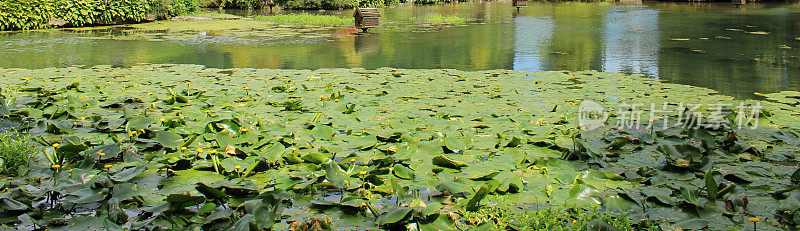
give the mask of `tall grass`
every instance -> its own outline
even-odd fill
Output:
[[[21,169],[27,169],[28,163],[35,150],[36,150],[31,141],[26,135],[22,135],[9,132],[0,133],[0,175],[5,176],[18,176]]]
[[[284,14],[280,15],[258,16],[255,17],[255,20],[261,21],[270,22],[281,24],[304,25],[331,26],[347,25],[355,23],[354,22],[353,18],[347,17],[342,17],[330,15],[321,15],[302,13],[304,14]]]

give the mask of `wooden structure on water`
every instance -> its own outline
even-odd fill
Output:
[[[377,8],[356,8],[353,16],[355,20],[355,27],[365,32],[370,28],[374,28],[378,26],[379,22],[380,14]]]
[[[732,0],[732,4],[737,6],[746,5],[746,0]]]
[[[519,11],[519,8],[523,7],[527,7],[527,0],[512,0],[512,6],[517,8]]]

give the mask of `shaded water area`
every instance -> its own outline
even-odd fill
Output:
[[[642,75],[672,82],[712,88],[725,94],[743,98],[752,98],[755,91],[763,93],[800,89],[800,4],[752,4],[740,8],[727,3],[646,3],[642,5],[631,5],[604,3],[534,3],[518,11],[507,2],[485,2],[453,5],[403,6],[382,9],[384,27],[367,35],[353,35],[354,29],[335,29],[335,37],[274,39],[253,37],[244,39],[223,38],[174,41],[122,40],[87,39],[109,31],[86,31],[78,33],[60,30],[0,33],[0,67],[39,68],[75,65],[111,65],[128,66],[138,63],[171,63],[198,64],[220,68],[241,67],[295,69],[311,69],[337,67],[451,68],[464,70],[509,69],[524,71],[557,70],[594,70]],[[432,13],[458,15],[474,19],[469,25],[450,28],[404,28],[403,22]],[[349,16],[353,11],[329,11],[325,13]]]

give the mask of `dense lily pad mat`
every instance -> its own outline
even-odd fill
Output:
[[[297,15],[293,14],[266,16],[260,16],[253,18],[241,17],[225,14],[195,14],[197,15],[177,17],[172,20],[122,26],[65,29],[69,31],[83,31],[90,30],[100,33],[102,36],[84,37],[90,39],[170,41],[211,42],[229,43],[234,42],[244,42],[265,41],[288,39],[328,39],[354,32],[352,18],[327,15],[305,14]],[[375,30],[386,30],[410,32],[438,31],[456,26],[466,26],[473,20],[454,16],[435,14],[428,14],[418,18],[411,18],[397,22],[391,21],[383,22],[383,26]]]
[[[602,210],[620,212],[658,224],[660,228],[719,228],[713,224],[744,228],[753,225],[746,220],[754,215],[768,222],[767,228],[792,226],[800,201],[794,181],[797,147],[798,111],[791,92],[766,95],[767,101],[743,101],[765,105],[760,130],[651,129],[649,138],[635,131],[601,130],[580,133],[575,121],[577,105],[586,98],[611,106],[624,102],[655,103],[672,102],[739,103],[708,89],[664,83],[651,79],[600,72],[552,72],[526,73],[503,70],[468,72],[455,70],[359,69],[280,70],[259,69],[216,69],[193,65],[142,65],[129,68],[95,67],[52,68],[36,70],[0,69],[3,103],[0,107],[1,124],[30,134],[43,148],[24,177],[2,179],[2,223],[9,226],[73,230],[90,227],[163,229],[200,227],[209,230],[294,229],[400,229],[443,230],[495,227],[499,219],[463,219],[488,207],[534,210],[567,204],[600,206]],[[608,222],[599,219],[575,224],[603,226]],[[657,155],[663,155],[666,164],[659,165]]]
[[[164,21],[116,27],[112,28],[106,35],[86,38],[94,39],[135,40],[166,41],[198,41],[239,42],[255,40],[270,40],[292,38],[314,39],[335,37],[333,30],[342,27],[340,26],[304,25],[278,24],[271,22],[254,20],[247,18],[235,18],[227,20],[215,19],[193,20],[180,20]]]

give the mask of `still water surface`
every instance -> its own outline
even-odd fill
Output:
[[[464,70],[509,69],[524,71],[557,70],[593,70],[637,74],[672,82],[712,88],[725,94],[743,98],[752,98],[755,91],[765,93],[786,90],[800,90],[800,4],[755,4],[738,8],[725,3],[703,4],[681,3],[646,3],[642,5],[567,2],[559,3],[533,3],[519,11],[509,6],[510,2],[484,2],[453,5],[419,6],[405,6],[382,9],[384,28],[367,35],[351,35],[352,29],[333,31],[338,36],[331,38],[307,39],[248,39],[244,40],[214,39],[187,41],[129,41],[85,39],[95,36],[94,32],[77,33],[55,30],[42,32],[0,33],[0,67],[39,68],[75,65],[111,65],[128,66],[138,63],[176,63],[199,64],[219,68],[242,67],[265,68],[308,69],[339,67],[451,68]],[[458,15],[474,19],[469,25],[430,31],[404,28],[401,23],[432,13]],[[351,15],[352,11],[333,12],[327,14]]]

